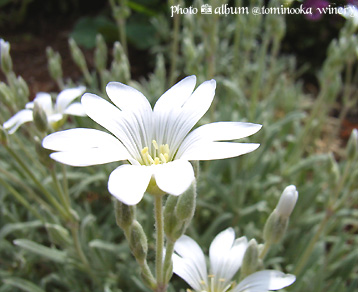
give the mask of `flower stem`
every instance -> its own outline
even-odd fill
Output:
[[[271,245],[269,244],[267,243],[269,242],[265,242],[264,246],[259,256],[260,259],[263,260],[268,252],[270,248]]]
[[[172,257],[174,250],[174,246],[175,242],[168,240],[166,244],[166,251],[164,260],[164,264],[163,268],[164,272],[164,280],[166,284],[167,284],[172,276],[173,272],[172,265]]]
[[[164,290],[160,290],[160,287],[164,286],[163,285],[163,259],[164,237],[163,213],[162,197],[161,195],[157,195],[156,197],[155,195],[155,211],[156,233],[156,269],[157,287],[158,291],[166,291]]]

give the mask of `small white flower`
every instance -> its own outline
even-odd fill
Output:
[[[1,57],[1,56],[5,54],[9,54],[10,46],[9,42],[5,41],[4,39],[0,38],[0,59]]]
[[[64,116],[68,114],[71,115],[84,116],[86,115],[83,109],[81,104],[77,102],[72,103],[73,100],[83,94],[85,90],[85,87],[81,86],[76,88],[65,89],[58,94],[55,105],[53,102],[50,94],[44,92],[40,92],[36,94],[34,101],[26,104],[25,108],[17,113],[7,121],[3,125],[4,129],[7,129],[10,134],[14,133],[21,125],[27,122],[33,121],[33,112],[34,104],[37,103],[43,109],[46,114],[48,122],[55,130],[60,122],[63,120]]]
[[[290,216],[294,208],[298,198],[298,193],[295,186],[294,185],[290,185],[285,188],[282,194],[276,207],[276,210],[280,216],[286,217]]]
[[[339,12],[340,15],[347,19],[351,19],[356,27],[358,26],[358,8],[354,5],[348,5],[345,7],[340,7]]]
[[[197,292],[224,292],[228,291],[233,292],[265,292],[271,290],[278,290],[290,285],[295,281],[295,276],[274,270],[265,270],[253,273],[237,284],[234,282],[233,278],[240,268],[242,264],[243,258],[248,245],[246,237],[235,239],[235,234],[233,228],[228,228],[217,235],[211,244],[209,249],[210,271],[207,275],[207,268],[204,253],[196,242],[188,236],[182,235],[175,244],[175,252],[178,253],[173,255],[173,272],[183,279]]]
[[[205,160],[220,159],[238,156],[255,150],[260,144],[224,142],[219,141],[238,139],[254,134],[260,129],[262,125],[234,122],[221,122],[209,124],[200,127],[189,134],[190,131],[209,108],[214,97],[216,84],[215,80],[205,81],[193,92],[196,81],[196,76],[189,76],[172,87],[159,98],[153,109],[144,95],[133,88],[118,82],[110,82],[106,88],[107,94],[115,106],[96,95],[87,93],[83,96],[81,101],[88,116],[114,135],[92,129],[73,129],[52,134],[45,138],[43,142],[44,147],[58,152],[52,153],[51,157],[59,162],[74,166],[86,166],[107,163],[126,159],[130,164],[125,164],[118,167],[111,173],[108,183],[109,192],[119,200],[126,204],[131,205],[137,204],[142,198],[146,190],[155,193],[168,193],[174,195],[179,195],[187,189],[194,179],[194,172],[189,160]]]

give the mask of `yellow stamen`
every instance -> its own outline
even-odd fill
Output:
[[[157,142],[154,140],[152,140],[152,143],[156,150],[160,149],[158,147],[158,146]]]
[[[149,149],[148,147],[144,147],[141,151],[143,162],[145,165],[149,165],[156,164],[154,165],[163,164],[169,162],[169,157],[170,159],[169,152],[170,154],[169,145],[167,144],[161,144],[159,147],[157,141],[152,139],[152,143],[154,148],[154,154],[152,151],[153,156],[152,157],[149,153]]]
[[[163,163],[166,163],[167,161],[164,155],[162,154],[164,153],[160,153],[159,156],[159,157]]]

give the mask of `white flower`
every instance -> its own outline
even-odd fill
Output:
[[[358,8],[354,5],[348,5],[345,7],[339,7],[338,10],[340,15],[347,19],[352,19],[353,22],[355,26],[358,26]]]
[[[109,192],[119,200],[126,204],[131,205],[137,204],[142,198],[146,190],[153,193],[168,193],[174,195],[180,195],[189,187],[194,178],[194,172],[189,160],[205,160],[220,159],[238,156],[255,150],[260,144],[224,142],[217,141],[238,139],[256,133],[262,125],[234,122],[221,122],[209,124],[200,127],[189,134],[190,131],[209,108],[214,96],[216,84],[214,80],[204,82],[193,92],[196,81],[196,76],[189,76],[172,87],[161,96],[156,103],[153,110],[145,96],[134,88],[117,82],[110,82],[106,88],[107,94],[115,106],[96,95],[87,93],[83,96],[81,101],[88,116],[114,135],[92,129],[73,129],[52,134],[45,138],[43,142],[44,147],[58,152],[52,153],[51,157],[60,162],[74,166],[86,166],[100,164],[122,160],[126,160],[131,164],[125,164],[118,167],[111,173],[108,183]]]
[[[207,274],[207,268],[204,253],[196,242],[188,236],[182,235],[175,244],[175,252],[178,253],[173,255],[173,272],[183,279],[197,292],[223,292],[227,291],[234,292],[265,292],[271,290],[277,290],[290,285],[295,281],[295,276],[274,270],[265,270],[253,273],[245,278],[238,285],[234,282],[233,277],[238,271],[242,264],[243,258],[248,245],[246,237],[242,237],[235,240],[235,234],[233,228],[228,228],[217,235],[211,244],[209,250],[210,270],[210,274]]]
[[[17,113],[7,121],[3,125],[4,128],[8,130],[9,134],[13,133],[23,124],[27,122],[33,121],[33,112],[34,104],[36,103],[43,109],[46,114],[48,122],[55,130],[58,124],[62,122],[64,115],[71,114],[69,115],[86,116],[81,104],[77,102],[72,103],[73,100],[83,94],[86,88],[82,86],[76,88],[65,89],[58,94],[55,105],[53,102],[50,94],[44,92],[40,92],[36,94],[34,101],[26,104],[25,108]]]
[[[298,198],[298,193],[295,186],[293,185],[289,185],[291,186],[286,187],[283,192],[276,207],[276,210],[280,216],[286,217],[286,218],[290,216],[294,208]]]

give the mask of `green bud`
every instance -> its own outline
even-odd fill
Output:
[[[94,59],[95,65],[98,71],[103,71],[107,66],[107,59],[108,51],[107,46],[103,37],[100,33],[96,37],[96,47],[94,55]]]
[[[185,221],[178,219],[175,210],[178,201],[178,197],[177,196],[169,195],[165,205],[163,216],[164,216],[164,231],[169,241],[175,242],[180,236],[184,234],[187,225]]]
[[[265,224],[263,237],[266,243],[270,244],[268,245],[274,244],[280,242],[284,235],[286,231],[288,224],[289,218],[287,217],[283,217],[279,215],[276,209],[270,214],[270,215]]]
[[[48,62],[48,69],[50,73],[50,75],[54,80],[58,80],[62,78],[63,74],[62,69],[62,63],[61,56],[58,52],[54,52],[52,48],[48,46],[46,50]]]
[[[163,214],[164,218],[164,231],[168,238],[174,242],[177,238],[173,234],[177,228],[178,222],[177,216],[176,216],[174,211],[177,203],[178,197],[171,195],[169,195],[166,201]]]
[[[17,96],[21,101],[22,103],[26,103],[28,100],[30,93],[29,88],[25,80],[20,76],[18,76],[16,82]]]
[[[179,219],[184,221],[185,220],[191,220],[194,214],[196,203],[196,181],[194,180],[190,186],[184,193],[179,196],[177,205],[176,205],[175,209],[175,213],[178,218]]]
[[[46,113],[40,104],[35,100],[34,102],[33,115],[33,120],[36,127],[40,132],[46,132],[48,128],[48,122]]]
[[[113,51],[113,55],[114,59],[112,62],[111,67],[112,74],[114,74],[117,80],[120,80],[124,82],[128,82],[130,78],[130,71],[129,62],[127,57],[120,43],[118,41],[114,43]]]
[[[70,38],[69,40],[69,44],[72,57],[73,60],[80,69],[84,71],[87,70],[87,66],[84,55],[73,38]]]
[[[0,39],[0,58],[1,68],[2,70],[6,75],[12,72],[12,60],[10,54],[10,44],[2,39]]]
[[[135,207],[131,206],[129,206],[117,200],[115,200],[115,211],[116,221],[117,225],[123,229],[124,230],[130,227],[135,219]]]
[[[358,131],[357,129],[353,129],[347,144],[347,155],[348,159],[352,159],[351,160],[357,157],[358,151]]]
[[[130,227],[129,234],[129,242],[131,250],[137,261],[141,264],[143,264],[146,259],[148,247],[147,243],[147,239],[142,227],[139,223],[139,222],[135,220]]]
[[[257,271],[258,270],[259,262],[259,248],[257,243],[255,239],[250,240],[250,241],[245,253],[242,264],[240,277],[242,279]]]

